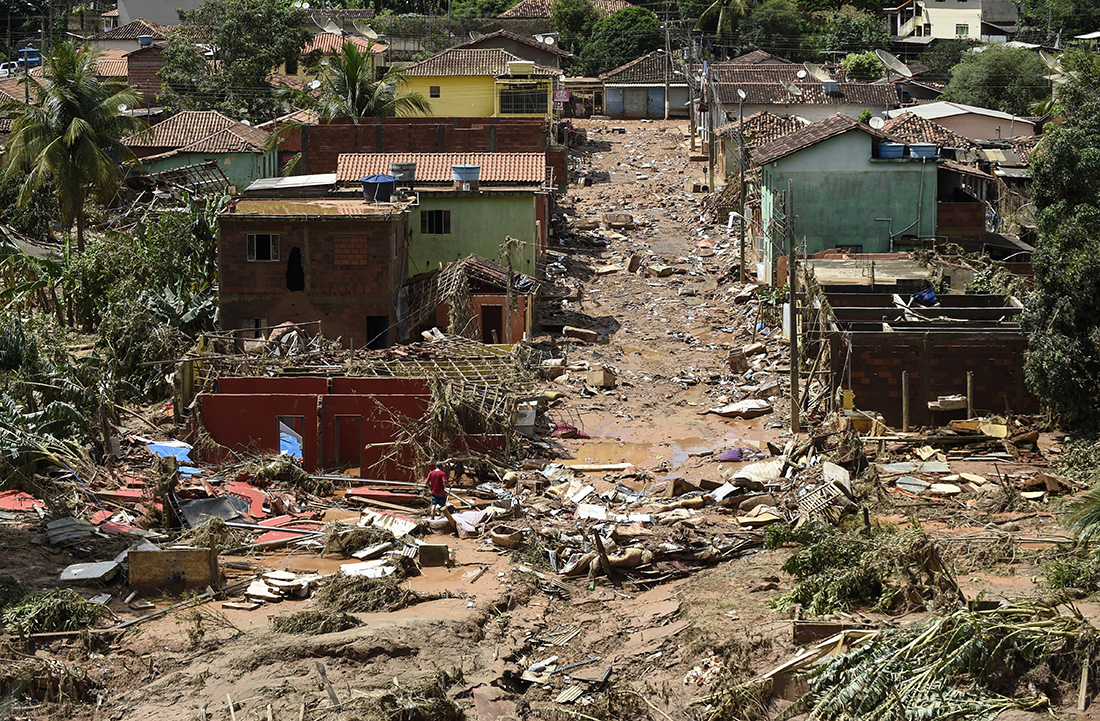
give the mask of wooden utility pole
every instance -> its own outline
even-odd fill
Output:
[[[795,263],[796,265],[795,244],[792,223],[792,206],[793,180],[788,179],[785,201],[785,230],[787,237],[788,280],[789,296],[790,386],[790,397],[791,433],[796,434],[800,433],[799,381],[799,363],[798,326],[796,310],[797,300]]]
[[[706,65],[706,71],[704,74],[704,91],[706,99],[707,115],[708,172],[708,185],[709,191],[713,193],[715,189],[714,146],[714,107],[716,100],[710,80],[710,74],[709,65]]]
[[[664,104],[664,119],[669,121],[671,100],[670,93],[670,67],[672,64],[672,55],[669,30],[667,24],[667,15],[664,26],[666,43],[665,44],[664,81],[665,79]]]
[[[740,267],[739,282],[743,285],[746,281],[746,271],[745,267],[746,257],[746,227],[747,219],[746,215],[745,182],[744,170],[745,158],[743,123],[743,107],[744,93],[739,87],[738,112],[739,119],[738,126],[739,131],[738,154],[739,175],[740,221],[740,234],[739,245],[740,259],[739,263]]]

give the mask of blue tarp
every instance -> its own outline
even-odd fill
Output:
[[[190,445],[180,441],[164,441],[151,443],[146,446],[154,455],[165,458],[170,457],[175,457],[179,462],[191,463],[190,451],[192,447]]]

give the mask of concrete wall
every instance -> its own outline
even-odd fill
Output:
[[[966,394],[966,371],[974,371],[974,407],[976,413],[1005,413],[1006,406],[1016,413],[1035,413],[1039,411],[1039,401],[1024,388],[1023,362],[1027,344],[1022,334],[967,332],[856,332],[848,334],[831,334],[830,339],[834,387],[854,390],[856,408],[881,413],[888,424],[900,428],[902,421],[901,373],[909,371],[910,423],[915,426],[928,425],[932,420],[926,404],[941,395]],[[850,381],[846,368],[847,362],[851,364]],[[851,341],[851,354],[846,344]]]
[[[346,467],[360,468],[363,476],[391,480],[422,480],[423,469],[416,468],[413,457],[399,455],[396,459],[382,460],[395,451],[393,445],[408,420],[421,418],[430,404],[431,392],[428,380],[413,378],[235,378],[219,380],[218,387],[232,389],[233,393],[202,394],[199,399],[202,425],[216,443],[227,448],[273,453],[279,453],[278,416],[302,416],[303,466],[308,471]],[[482,434],[471,427],[456,445],[480,451],[503,448],[503,439],[499,436]],[[218,462],[222,454],[214,453],[203,460]]]
[[[495,78],[491,76],[480,76],[476,77],[408,77],[407,88],[410,92],[420,93],[431,105],[430,117],[491,117],[496,114],[495,91]],[[438,86],[440,90],[440,97],[434,98],[429,95],[431,86]]]
[[[543,118],[484,118],[460,116],[451,118],[362,118],[355,124],[348,120],[305,126],[301,128],[301,146],[303,150],[303,173],[328,173],[336,171],[338,155],[345,153],[464,152],[545,152],[550,149],[549,126]]]
[[[976,2],[972,8],[964,9],[936,9],[934,0],[925,4],[925,19],[931,26],[931,37],[939,39],[958,39],[966,38],[974,40],[980,40],[982,15],[980,3]],[[957,32],[956,25],[967,25],[967,31],[964,35]]]
[[[284,217],[238,215],[228,213],[219,217],[220,325],[226,329],[240,329],[244,319],[265,319],[270,327],[286,321],[322,321],[322,331],[330,338],[341,337],[347,346],[353,339],[357,346],[367,342],[367,317],[387,317],[391,327],[385,339],[387,346],[396,340],[398,290],[407,266],[406,245],[407,233],[406,216],[361,218],[336,216]],[[280,261],[247,261],[246,236],[250,233],[280,233]],[[287,266],[293,249],[298,247],[306,282],[304,291],[287,291]]]
[[[859,131],[850,131],[767,165],[762,170],[762,223],[773,242],[782,246],[781,229],[774,227],[773,219],[783,215],[774,193],[786,191],[788,178],[793,180],[794,233],[799,242],[805,235],[809,254],[840,246],[862,246],[862,253],[890,252],[890,233],[930,237],[936,230],[937,169],[934,162],[923,163],[906,159],[896,161],[872,159],[873,137]],[[893,222],[875,219],[888,218]]]
[[[259,153],[178,153],[165,158],[141,161],[147,172],[153,173],[215,160],[232,185],[241,192],[256,179],[278,175],[277,154],[275,150]],[[137,148],[135,153],[144,149]]]
[[[547,228],[545,217],[548,195],[531,192],[522,194],[421,193],[419,206],[410,214],[410,232],[408,270],[410,276],[436,268],[441,263],[449,263],[472,253],[499,262],[500,246],[508,235],[523,241],[524,245],[513,253],[512,259],[514,270],[537,277],[536,264],[545,245]],[[451,210],[451,233],[447,235],[425,235],[421,233],[421,214],[433,210]]]
[[[118,0],[117,7],[119,12],[118,27],[140,18],[167,25],[179,25],[179,20],[178,10],[191,10],[196,9],[202,4],[202,0]]]
[[[605,92],[605,114],[613,118],[639,118],[664,119],[664,101],[665,89],[663,84],[658,86],[640,87],[608,86]],[[689,91],[687,87],[671,87],[670,118],[688,117]]]
[[[940,118],[936,118],[934,122],[964,137],[974,139],[994,139],[1016,137],[1032,136],[1036,134],[1033,123],[1020,122],[970,113],[960,115]]]

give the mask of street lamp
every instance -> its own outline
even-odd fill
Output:
[[[745,217],[746,207],[745,198],[744,159],[743,102],[747,95],[742,89],[737,88],[739,120],[738,124],[739,134],[739,152],[738,163],[739,167],[740,231],[740,239],[739,243],[740,257],[739,264],[740,268],[739,279],[742,285],[746,282],[745,259]]]

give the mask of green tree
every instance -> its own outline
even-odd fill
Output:
[[[861,53],[850,53],[842,60],[841,65],[847,77],[851,79],[866,82],[874,81],[882,77],[885,73],[886,68],[873,50]]]
[[[589,36],[594,25],[600,19],[600,15],[591,0],[554,0],[551,6],[551,20],[554,28],[559,34],[558,39],[561,47],[571,52],[578,52],[582,47],[584,39]]]
[[[1100,429],[1100,352],[1100,57],[1082,54],[1062,58],[1075,77],[1060,88],[1059,99],[1063,107],[1063,124],[1047,132],[1032,158],[1032,193],[1037,212],[1039,238],[1033,258],[1035,290],[1026,300],[1022,323],[1030,341],[1024,371],[1029,387],[1067,427],[1095,435]]]
[[[495,17],[516,4],[516,0],[455,0],[451,7],[451,13],[454,18],[476,18]]]
[[[614,68],[645,55],[662,46],[664,42],[663,30],[660,21],[651,11],[638,7],[627,7],[597,21],[583,47],[581,57],[585,72],[594,75]]]
[[[757,49],[789,58],[799,56],[803,21],[801,11],[788,0],[768,0],[755,8],[741,25],[740,49],[742,53]]]
[[[825,26],[819,34],[815,36],[814,43],[820,50],[826,51],[861,52],[877,49],[887,49],[892,42],[882,19],[876,15],[856,11],[852,8],[845,8],[828,16]]]
[[[275,91],[266,76],[285,62],[294,67],[300,59],[301,49],[310,36],[307,12],[286,0],[208,0],[196,10],[180,10],[181,23],[170,38],[165,54],[165,65],[158,73],[163,85],[158,100],[171,111],[215,109],[234,117],[263,121],[275,116],[278,106]],[[209,58],[205,55],[207,47],[212,54]]]
[[[1094,31],[1100,28],[1100,4],[1078,0],[1016,0],[1020,10],[1019,25],[1033,30],[1024,34],[1033,41],[1048,42],[1053,43],[1060,33],[1064,44],[1076,35]],[[1040,29],[1037,34],[1035,28]]]
[[[109,80],[101,82],[97,77],[98,55],[67,42],[57,42],[44,58],[41,79],[24,75],[22,82],[28,83],[35,103],[27,107],[15,100],[5,104],[7,112],[20,112],[13,122],[8,145],[9,160],[4,176],[9,179],[25,171],[26,175],[17,200],[22,207],[31,203],[36,193],[48,185],[56,191],[62,223],[67,229],[76,224],[78,250],[84,250],[85,203],[91,197],[107,203],[117,193],[122,174],[120,162],[133,156],[120,139],[147,127],[143,121],[123,114],[118,108],[137,104],[138,93],[123,82]]]
[[[327,66],[322,66],[316,108],[322,118],[329,120],[337,118],[350,118],[354,122],[363,117],[389,117],[419,114],[429,114],[431,110],[429,102],[419,93],[399,93],[399,88],[406,84],[405,76],[392,66],[382,78],[376,80],[371,49],[360,50],[350,41],[345,43],[340,54],[330,58]]]
[[[973,39],[957,39],[953,40],[937,40],[929,51],[922,52],[918,60],[929,68],[926,72],[921,73],[921,79],[945,84],[951,79],[951,70],[960,63],[967,52],[978,45],[978,41]]]
[[[714,44],[729,52],[736,46],[739,26],[742,18],[749,14],[752,4],[752,0],[714,0],[700,16],[694,28],[698,31],[714,34]]]
[[[1050,82],[1044,78],[1050,72],[1036,53],[1026,49],[990,45],[978,52],[967,53],[960,64],[954,68],[942,99],[1019,114],[1027,114],[1029,105],[1050,96]]]

